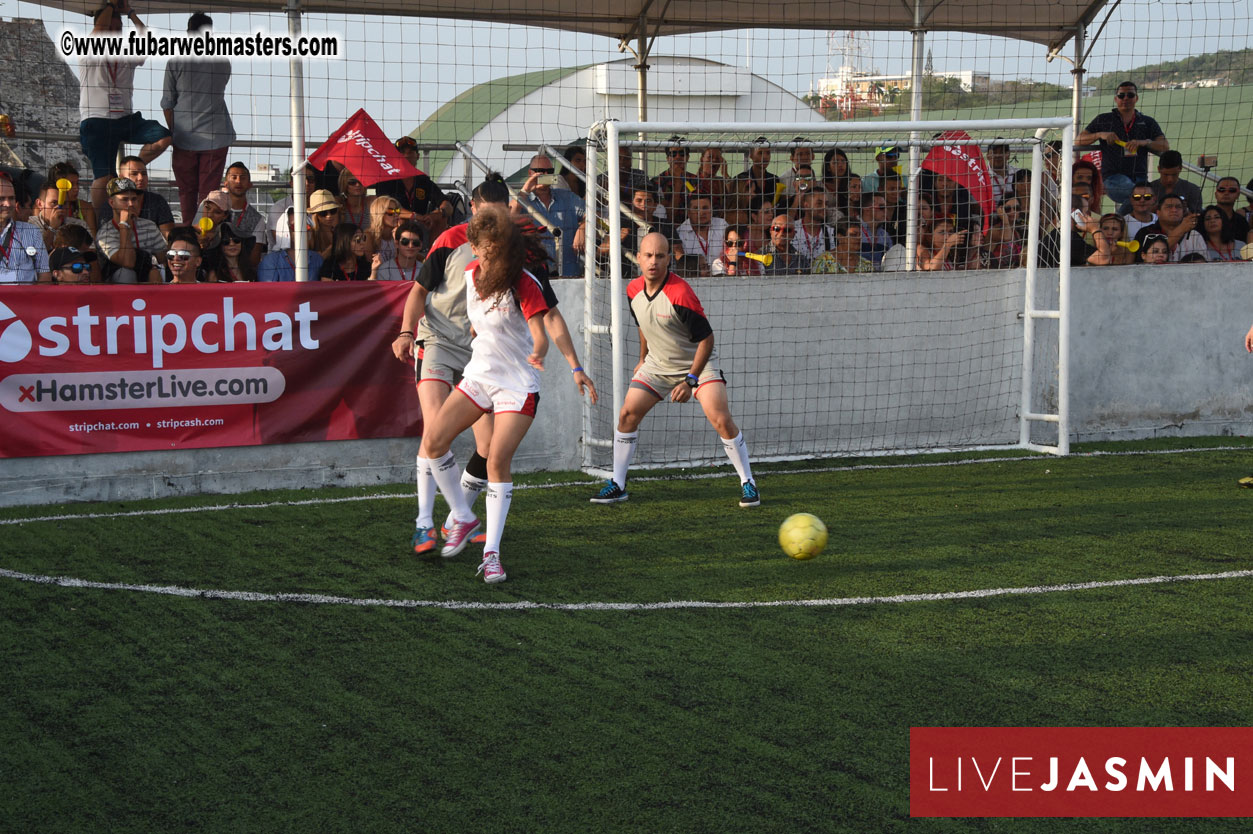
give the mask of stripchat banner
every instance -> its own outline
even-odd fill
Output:
[[[275,283],[178,286],[14,286],[0,289],[0,409],[5,423],[0,435],[0,457],[13,457],[272,444],[330,440],[414,436],[421,432],[412,366],[393,359],[390,344],[399,329],[408,283]]]

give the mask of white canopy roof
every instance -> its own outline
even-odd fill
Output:
[[[758,28],[817,30],[906,31],[914,29],[914,0],[792,0],[769,4],[756,0],[508,0],[481,0],[472,4],[461,0],[354,0],[349,5],[339,0],[299,0],[300,11],[309,13],[386,15],[473,20],[537,26],[596,34],[618,39],[638,37],[641,16],[647,16],[647,36]],[[1067,42],[1079,26],[1088,24],[1107,0],[1031,0],[1021,3],[1010,0],[915,0],[922,5],[922,28],[927,31],[961,31],[1001,36],[1040,44],[1054,50]],[[192,4],[170,0],[151,0],[136,7],[140,14],[208,12],[285,12],[284,3],[241,0],[208,0]],[[101,0],[34,0],[42,5],[90,14],[101,5]]]

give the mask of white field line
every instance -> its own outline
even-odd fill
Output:
[[[377,500],[413,499],[414,494],[409,492],[257,503],[233,503],[213,505],[104,513],[76,513],[20,518],[0,519],[0,526],[67,520],[120,518],[240,510],[322,505]],[[951,461],[886,464],[862,464],[841,466],[788,469],[771,471],[758,468],[756,474],[760,476],[826,473],[875,470],[915,469],[1029,461],[1060,462],[1066,460],[1041,454],[1007,457],[977,458]],[[1253,451],[1252,447],[1242,446],[1208,447],[1142,451],[1076,453],[1068,457],[1138,456],[1226,451]],[[632,482],[712,479],[729,477],[731,472],[716,471],[697,473],[631,477]],[[516,484],[514,489],[545,489],[595,486],[601,482],[581,480],[538,484]]]
[[[549,603],[527,601],[491,603],[463,601],[359,598],[317,594],[267,593],[89,581],[77,578],[27,574],[0,568],[0,577],[26,582],[70,588],[128,591],[189,598],[271,603],[285,603],[414,609],[509,611],[541,610],[574,612],[595,611],[645,611],[701,609],[817,608],[979,599],[1007,596],[1036,595],[1088,590],[1253,577],[1253,569],[1218,573],[1151,577],[1011,588],[997,588],[925,594],[903,594],[889,596],[731,602],[680,600],[641,603],[621,602]]]

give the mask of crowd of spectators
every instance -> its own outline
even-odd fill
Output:
[[[68,162],[57,163],[43,179],[0,172],[0,282],[155,283],[291,281],[297,276],[296,230],[303,223],[307,242],[304,265],[311,280],[413,280],[431,240],[461,218],[459,200],[424,174],[380,182],[372,195],[352,172],[332,161],[324,171],[302,168],[308,211],[299,218],[290,197],[273,204],[265,217],[251,200],[252,176],[242,161],[223,168],[234,131],[222,96],[230,75],[229,62],[169,62],[162,101],[167,128],[131,110],[135,62],[103,66],[84,60],[79,135],[93,170],[89,201],[80,197],[80,173]],[[907,266],[907,187],[897,146],[876,147],[873,170],[857,175],[844,149],[815,150],[815,144],[798,135],[789,146],[786,172],[773,172],[771,143],[759,136],[736,166],[719,147],[694,148],[675,135],[667,141],[664,167],[649,179],[624,150],[617,159],[624,211],[621,235],[625,274],[632,274],[631,255],[645,232],[659,231],[671,241],[675,270],[686,277],[846,274],[905,270]],[[1070,216],[1060,217],[1060,142],[1046,145],[1039,250],[1039,265],[1057,267],[1067,235],[1072,266],[1253,259],[1253,196],[1241,207],[1239,179],[1227,175],[1216,182],[1208,201],[1203,188],[1182,178],[1183,161],[1155,120],[1137,110],[1138,88],[1127,81],[1118,87],[1113,110],[1099,114],[1076,139],[1100,150],[1072,165]],[[1032,171],[1013,167],[1009,145],[997,143],[982,150],[993,196],[990,213],[956,180],[924,170],[918,175],[918,223],[913,261],[919,271],[1021,267],[1026,256]],[[584,148],[575,145],[564,150],[565,171],[542,153],[531,158],[510,208],[543,240],[552,276],[582,276],[587,231]],[[149,188],[148,164],[171,146],[182,224],[177,223],[169,202]],[[143,27],[126,0],[111,0],[95,14],[97,31],[119,31],[124,17]],[[396,140],[395,149],[417,167],[418,144],[408,136]],[[114,163],[122,143],[142,144],[138,153]],[[213,25],[199,12],[188,21],[189,32]],[[610,242],[600,235],[599,266],[607,265]],[[1150,151],[1156,155],[1156,179],[1149,180]]]

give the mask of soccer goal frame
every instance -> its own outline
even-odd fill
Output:
[[[684,135],[691,147],[716,146],[744,148],[748,141],[705,141],[704,137],[808,136],[816,154],[837,144],[843,148],[876,146],[875,137],[910,137],[891,141],[896,147],[909,147],[909,169],[901,174],[907,187],[907,260],[912,271],[918,223],[918,177],[926,149],[952,141],[930,138],[947,131],[968,130],[973,137],[962,145],[1008,144],[1030,149],[1032,172],[1025,266],[1008,272],[1021,272],[1021,303],[1014,312],[1021,331],[1021,358],[1014,371],[1020,389],[1013,399],[1009,421],[1016,421],[1017,437],[992,442],[919,444],[872,441],[864,448],[801,439],[794,449],[775,449],[755,457],[758,461],[982,449],[1021,449],[1057,455],[1069,454],[1069,295],[1071,236],[1061,232],[1055,285],[1051,270],[1037,269],[1045,178],[1044,143],[1050,135],[1061,139],[1059,183],[1070,183],[1073,162],[1074,130],[1071,119],[1058,117],[999,120],[797,123],[599,122],[589,130],[589,148],[604,152],[587,154],[584,325],[584,354],[596,380],[611,380],[611,401],[594,407],[584,402],[582,461],[586,472],[604,473],[602,458],[613,445],[613,424],[625,398],[635,357],[627,356],[628,334],[635,329],[624,307],[626,285],[621,244],[623,221],[640,223],[620,198],[619,149],[663,149],[671,134]],[[636,459],[639,466],[683,466],[719,460],[716,453],[697,451],[690,456],[658,460]],[[698,295],[718,281],[779,286],[773,278],[736,279],[716,278],[695,282]],[[601,236],[609,241],[608,280],[598,276],[597,255]],[[1057,188],[1057,217],[1068,218],[1072,209],[1070,188]],[[731,387],[732,413],[754,392]],[[765,144],[774,151],[788,151],[799,144],[782,138]],[[605,205],[601,206],[598,160],[606,161]],[[905,272],[870,276],[886,283],[922,273]],[[1057,322],[1047,339],[1038,339],[1041,322]],[[613,407],[607,430],[603,412],[597,422],[593,408]],[[1056,434],[1052,441],[1034,439],[1033,426],[1039,434]],[[842,280],[852,276],[816,276],[820,279]],[[712,321],[716,339],[721,335],[717,319]],[[609,316],[605,321],[603,309],[607,294]],[[608,353],[607,363],[592,357]],[[974,273],[952,272],[955,277]]]

